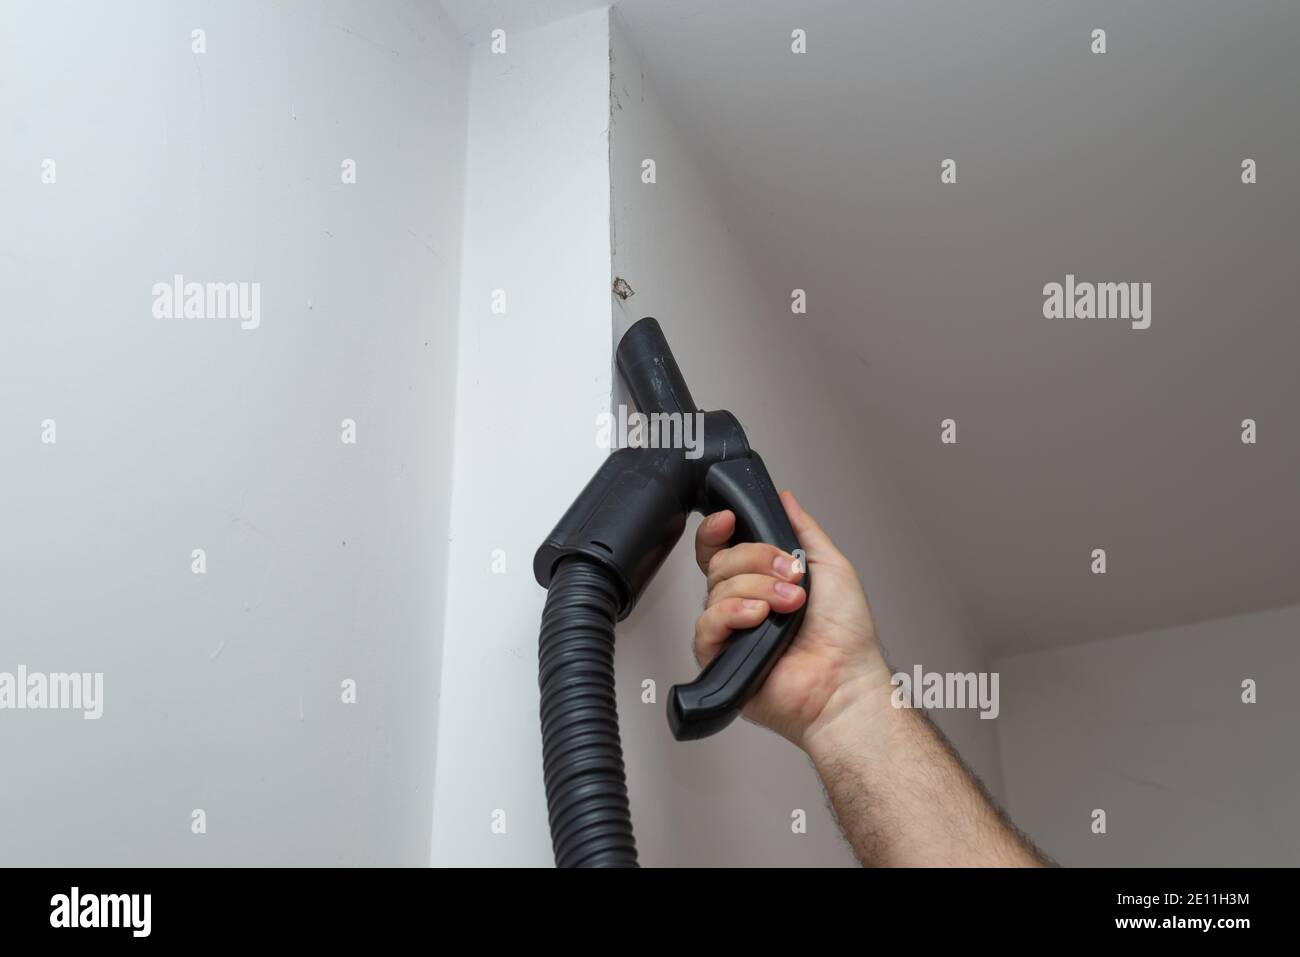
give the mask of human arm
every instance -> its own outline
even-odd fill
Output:
[[[813,575],[811,599],[799,584],[803,576],[789,555],[770,545],[756,543],[728,544],[735,530],[735,516],[727,510],[707,517],[697,532],[697,558],[708,579],[709,598],[696,626],[695,651],[702,666],[718,654],[733,631],[755,626],[771,611],[789,612],[809,602],[800,631],[743,714],[780,734],[807,752],[826,788],[842,830],[863,864],[885,866],[1033,866],[1051,863],[1009,821],[923,711],[894,707],[891,673],[880,647],[867,600],[853,566],[789,491],[780,496]]]

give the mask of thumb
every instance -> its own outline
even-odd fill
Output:
[[[781,500],[796,535],[810,562],[820,562],[835,563],[848,561],[835,546],[830,538],[810,514],[804,510],[790,490],[780,493]]]

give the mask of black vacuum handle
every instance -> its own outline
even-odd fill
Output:
[[[806,609],[806,603],[793,613],[773,613],[758,627],[734,632],[723,650],[692,682],[671,687],[668,700],[668,721],[676,740],[700,739],[722,730],[735,718],[745,703],[757,692],[798,631]],[[705,512],[730,509],[736,514],[736,542],[765,542],[793,554],[800,546],[771,479],[759,455],[751,452],[748,456],[718,462],[710,467],[705,477]],[[802,586],[809,591],[810,581],[805,558]]]

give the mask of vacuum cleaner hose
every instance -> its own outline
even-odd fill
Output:
[[[558,867],[638,867],[628,800],[616,704],[614,668],[615,623],[622,598],[615,580],[605,568],[574,556],[558,563],[551,578],[542,617],[539,647],[540,710],[545,784],[555,859]]]

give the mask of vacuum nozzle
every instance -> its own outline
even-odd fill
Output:
[[[658,321],[651,317],[645,317],[634,324],[622,337],[616,352],[617,365],[639,410],[644,413],[675,413],[692,414],[698,410],[665,338]]]

